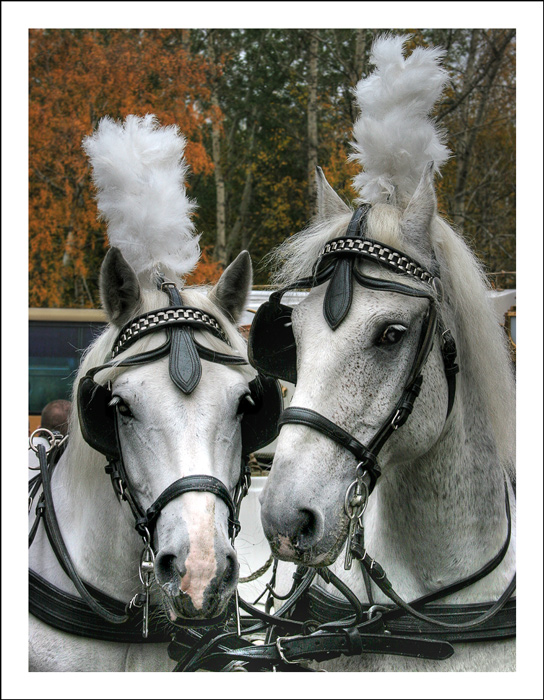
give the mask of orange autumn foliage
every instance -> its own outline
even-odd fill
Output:
[[[202,249],[199,261],[193,272],[188,275],[185,280],[186,285],[213,285],[218,281],[223,271],[223,266],[218,262],[212,259],[213,250],[213,246],[207,246]]]
[[[209,115],[204,107],[209,98],[206,76],[207,63],[203,57],[190,54],[184,43],[182,31],[173,29],[149,30],[47,30],[30,30],[29,43],[29,164],[29,302],[31,306],[98,306],[98,272],[107,244],[104,224],[98,223],[88,163],[81,147],[82,139],[93,131],[104,115],[123,120],[128,114],[155,113],[162,125],[176,123],[187,139],[186,156],[193,174],[209,174],[214,168],[204,146],[202,127]]]

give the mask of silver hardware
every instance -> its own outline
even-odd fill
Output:
[[[363,480],[366,473],[366,470],[363,474],[351,483],[346,492],[344,507],[346,513],[350,519],[360,519],[366,510],[369,495],[367,483]],[[351,497],[351,491],[355,488],[355,493]]]
[[[398,409],[395,414],[391,422],[391,426],[393,430],[398,430],[399,426],[397,422],[401,414],[401,410],[399,409]]]
[[[372,559],[371,560],[369,573],[373,574],[372,573],[373,569],[375,569],[377,564],[376,560]],[[385,578],[385,571],[382,570],[382,574],[376,578],[380,578],[378,579],[381,580]]]
[[[356,480],[351,483],[346,492],[344,506],[345,511],[349,519],[348,532],[346,542],[346,548],[344,564],[344,569],[348,570],[352,567],[353,556],[351,552],[351,545],[356,533],[364,538],[363,516],[367,506],[369,495],[368,486],[364,478],[367,472],[365,470]]]
[[[128,606],[129,609],[142,607],[142,604],[138,602],[139,594],[135,594],[129,603]]]
[[[139,572],[139,576],[143,589],[143,594],[145,598],[143,608],[143,625],[142,634],[145,639],[148,635],[149,607],[150,590],[152,583],[152,576],[154,569],[155,556],[150,543],[150,535],[148,530],[144,527],[145,531],[143,537],[145,545],[140,558]]]
[[[134,320],[128,328],[118,337],[111,354],[113,359],[123,350],[126,343],[136,338],[144,331],[150,328],[157,329],[163,326],[169,326],[179,321],[198,321],[212,328],[216,333],[225,343],[229,344],[228,339],[220,325],[213,317],[197,309],[182,307],[175,309],[169,309],[165,311],[159,311],[145,315]]]
[[[290,661],[285,657],[284,652],[281,646],[281,642],[289,638],[287,637],[278,637],[276,640],[276,647],[280,656],[281,660],[285,663],[290,664],[296,664],[299,662],[295,661]]]
[[[359,253],[386,263],[400,272],[417,278],[426,283],[431,285],[436,292],[433,282],[435,278],[426,270],[415,262],[382,244],[364,239],[343,238],[339,240],[330,242],[324,246],[319,255],[319,257],[340,251],[347,252]]]
[[[38,451],[38,446],[34,444],[34,440],[37,435],[41,433],[44,433],[50,445],[46,449],[46,454],[57,443],[57,439],[53,433],[49,430],[45,428],[40,427],[33,431],[29,438],[29,449],[32,449],[37,455]],[[30,468],[34,470],[39,469],[39,467]]]

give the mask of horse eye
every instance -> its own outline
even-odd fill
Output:
[[[375,343],[379,346],[391,346],[397,344],[401,340],[403,336],[406,331],[406,328],[400,325],[392,325],[387,327],[379,338]]]
[[[238,416],[247,412],[251,412],[255,407],[255,403],[250,393],[245,395],[241,397],[238,407],[237,412]]]
[[[117,407],[118,412],[122,415],[126,417],[132,417],[133,415],[128,405],[118,396],[114,396],[108,405],[111,407]]]

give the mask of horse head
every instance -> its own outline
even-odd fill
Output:
[[[364,168],[354,179],[357,209],[348,208],[318,170],[318,217],[307,228],[287,240],[270,256],[280,288],[259,311],[251,328],[249,356],[261,371],[297,384],[289,406],[280,419],[281,429],[272,469],[261,498],[263,527],[276,556],[313,567],[333,564],[347,538],[346,569],[350,566],[350,550],[364,534],[364,547],[381,552],[409,596],[426,590],[427,581],[439,582],[470,573],[500,548],[508,529],[504,501],[504,471],[513,460],[512,375],[502,331],[490,304],[481,267],[459,235],[438,215],[433,178],[450,155],[442,132],[429,116],[449,77],[440,63],[442,49],[417,47],[406,59],[403,53],[406,37],[383,37],[375,42],[371,58],[377,69],[356,86],[360,115],[354,126],[354,159]],[[311,289],[305,299],[292,309],[281,303],[282,294],[291,289]],[[409,574],[414,559],[426,573],[418,578]]]
[[[122,481],[136,519],[145,520],[137,526],[148,530],[155,553],[154,573],[170,618],[212,617],[223,611],[237,584],[238,565],[233,543],[237,510],[233,500],[244,476],[242,433],[243,413],[254,404],[249,384],[252,378],[244,364],[228,364],[229,358],[243,360],[232,348],[244,353],[241,337],[236,341],[234,323],[241,313],[251,284],[251,263],[248,253],[243,253],[227,268],[207,299],[193,290],[184,290],[181,310],[198,309],[218,319],[231,345],[207,333],[205,326],[165,326],[117,353],[114,360],[92,372],[80,392],[80,414],[84,435],[92,446],[114,455],[112,468]],[[103,304],[109,319],[120,335],[123,328],[134,328],[133,318],[147,318],[161,327],[154,310],[172,306],[164,291],[142,291],[136,275],[119,251],[113,247],[106,256],[101,271],[101,289]],[[93,423],[95,394],[107,385],[107,404],[101,406],[114,424],[113,446],[97,444],[113,426]],[[196,386],[182,387],[173,372],[187,372],[188,361],[199,366]],[[210,351],[186,356],[187,348],[175,346],[175,332],[179,329],[189,337],[189,347],[206,348]],[[223,350],[225,363],[213,360]]]
[[[296,345],[296,385],[291,405],[323,415],[363,445],[369,445],[394,415],[394,410],[413,371],[423,339],[428,331],[430,309],[440,305],[435,290],[425,282],[383,268],[379,263],[365,257],[352,262],[354,279],[339,291],[352,294],[348,312],[336,326],[324,312],[331,303],[333,279],[312,289],[306,298],[294,308],[291,316],[292,330]],[[346,496],[356,478],[358,459],[324,429],[306,423],[304,412],[282,425],[273,467],[262,496],[262,522],[273,550],[280,558],[312,565],[327,565],[335,561],[345,541],[350,522]],[[418,459],[430,451],[442,433],[448,411],[448,383],[445,375],[440,340],[438,336],[420,369],[423,380],[414,411],[401,430],[394,430],[379,451],[381,480],[388,480],[389,470]],[[432,268],[432,245],[429,232],[436,205],[430,167],[425,169],[418,188],[404,210],[388,204],[379,204],[371,208],[367,215],[365,237],[416,258]],[[354,215],[320,175],[320,203],[321,221],[337,221],[332,230],[347,229]]]
[[[183,278],[198,260],[198,241],[189,215],[193,207],[185,192],[184,140],[175,127],[161,128],[150,115],[142,119],[130,116],[123,125],[106,118],[83,144],[92,162],[100,213],[107,222],[111,247],[102,264],[100,279],[101,299],[111,326],[85,358],[79,375],[78,414],[82,435],[93,449],[109,458],[107,470],[119,498],[128,502],[136,531],[144,539],[146,567],[151,567],[169,619],[211,618],[223,612],[236,587],[239,569],[233,542],[239,528],[238,511],[248,484],[247,455],[274,438],[260,413],[267,389],[274,393],[276,386],[258,378],[246,360],[246,346],[236,327],[251,288],[253,270],[248,252],[241,252],[208,293],[183,286]]]

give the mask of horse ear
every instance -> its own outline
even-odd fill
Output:
[[[408,240],[419,250],[430,253],[432,249],[429,232],[430,223],[435,215],[437,208],[436,197],[433,184],[434,163],[430,162],[426,166],[416,189],[403,215],[400,226],[403,237]]]
[[[228,266],[215,286],[209,293],[209,297],[232,321],[236,323],[240,317],[245,307],[252,284],[252,265],[250,256],[248,251],[242,251],[232,263]]]
[[[320,167],[316,167],[316,174],[317,195],[318,211],[318,218],[325,219],[341,214],[351,213],[350,208],[343,201],[333,189],[327,181],[323,171]]]
[[[100,274],[100,294],[103,306],[110,321],[117,326],[121,327],[134,316],[139,305],[140,299],[140,287],[136,275],[131,267],[127,262],[118,248],[112,247],[107,253],[102,264]]]

